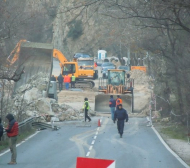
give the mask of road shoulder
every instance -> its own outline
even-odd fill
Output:
[[[161,131],[162,127],[160,124],[154,124],[154,127],[161,137],[165,142],[171,149],[173,151],[188,165],[190,166],[190,145],[186,139],[186,141],[178,139],[173,139],[168,136],[167,135],[162,133]]]

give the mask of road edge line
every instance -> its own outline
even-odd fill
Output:
[[[38,131],[28,137],[23,141],[22,141],[15,146],[18,147],[19,146],[30,139],[39,133],[41,131]],[[9,152],[11,150],[9,149],[7,150],[2,153],[0,153],[0,157]]]
[[[163,139],[158,132],[154,127],[151,127],[161,142],[170,153],[184,166],[186,167],[184,168],[190,168],[190,166],[186,165],[188,164],[184,162],[180,157],[180,156],[175,153],[168,145]]]

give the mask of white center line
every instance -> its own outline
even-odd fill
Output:
[[[95,140],[93,140],[91,144],[94,144],[95,142]]]
[[[93,146],[90,146],[89,151],[91,150]]]
[[[90,154],[90,153],[89,151],[86,155],[87,158]]]
[[[89,151],[87,152],[86,156],[87,158],[90,154],[91,149],[92,150],[94,144],[98,134],[98,132],[100,129],[100,127],[98,127],[94,137],[94,140],[92,142],[90,148],[89,146]],[[100,123],[102,122],[102,118],[101,116]]]

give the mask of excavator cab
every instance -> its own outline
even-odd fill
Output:
[[[68,74],[70,77],[71,75],[76,73],[76,68],[75,64],[70,64],[72,63],[68,64],[64,64],[62,72],[62,76],[63,74],[64,76]]]
[[[115,100],[117,98],[117,94],[118,96],[119,94],[122,99],[123,108],[124,108],[129,112],[133,112],[134,106],[134,98],[133,94],[134,84],[134,79],[128,78],[127,77],[125,70],[121,70],[112,69],[108,70],[108,77],[107,79],[101,78],[99,78],[99,83],[98,90],[99,92],[97,96],[96,94],[95,101],[95,111],[100,112],[110,112],[109,103],[110,95],[113,95]]]

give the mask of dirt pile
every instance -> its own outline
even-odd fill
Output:
[[[141,84],[148,85],[149,79],[149,78],[144,71],[138,70],[134,70],[130,71],[131,78],[133,78],[135,82],[135,84]]]
[[[134,108],[136,113],[135,115],[141,116],[145,116],[149,115],[149,104],[152,90],[150,89],[149,84],[149,78],[144,71],[138,70],[134,70],[130,71],[131,78],[135,79],[134,80]]]

